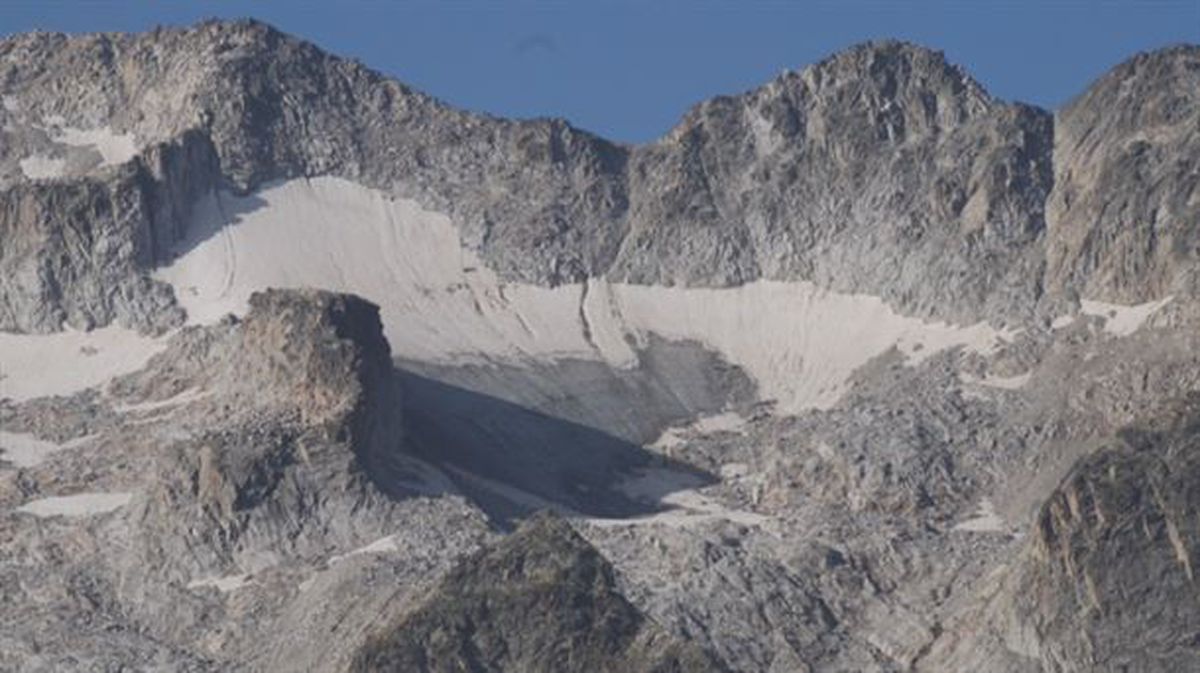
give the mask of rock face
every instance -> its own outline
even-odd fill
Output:
[[[44,400],[5,421],[6,430],[24,422],[82,435],[89,448],[76,455],[52,455],[47,461],[3,477],[0,499],[6,501],[119,494],[129,502],[112,514],[85,507],[45,523],[6,506],[4,556],[15,561],[6,571],[5,645],[0,666],[17,670],[93,669],[153,664],[189,670],[221,669],[271,657],[271,650],[255,645],[255,634],[285,629],[273,621],[307,598],[296,587],[306,578],[328,584],[326,598],[362,608],[383,609],[352,597],[366,589],[359,581],[344,587],[335,577],[363,569],[328,567],[329,578],[308,577],[332,557],[383,540],[406,545],[422,569],[442,554],[463,550],[482,533],[484,522],[451,496],[432,502],[400,484],[403,433],[396,382],[376,307],[358,298],[316,291],[270,291],[253,296],[246,318],[183,330],[139,372],[114,380],[105,391]],[[261,591],[272,599],[251,609],[223,605],[224,593]],[[457,519],[456,530],[430,538],[426,518],[442,522]],[[373,624],[375,613],[343,615],[344,622]],[[395,530],[398,519],[418,525],[416,536]],[[122,634],[119,647],[106,648],[107,632]],[[38,559],[65,553],[70,555],[48,564]],[[62,587],[65,576],[79,585]],[[399,578],[412,570],[393,568]]]
[[[1197,667],[1197,391],[1200,387],[1196,224],[1200,223],[1200,47],[1181,46],[1132,57],[1057,113],[997,100],[939,53],[892,40],[859,45],[747,93],[702,102],[661,140],[639,147],[610,143],[557,120],[509,121],[460,112],[399,83],[256,22],[212,23],[135,35],[16,35],[0,43],[0,670],[32,671],[163,670],[198,671],[992,671],[1189,670]]]
[[[1189,670],[1196,667],[1200,652],[1196,645],[1197,594],[1193,566],[1198,549],[1194,520],[1197,510],[1197,433],[1195,400],[1174,407],[1167,420],[1125,431],[1078,461],[1038,509],[1030,538],[1008,568],[984,587],[986,608],[949,628],[951,634],[936,646],[926,663],[926,670],[952,670],[966,666],[998,671]]]
[[[333,539],[370,541],[387,535],[388,491],[396,494],[387,466],[401,450],[403,433],[387,343],[382,337],[377,308],[358,298],[317,291],[270,291],[253,296],[246,319],[215,328],[186,330],[141,372],[113,382],[110,393],[145,405],[190,399],[189,419],[204,428],[182,441],[172,442],[155,456],[151,491],[136,515],[146,528],[165,522],[170,528],[142,535],[151,547],[166,541],[220,551],[216,564],[247,565],[237,558],[292,549],[301,554],[309,544],[322,554]],[[184,555],[180,549],[147,549],[161,568]],[[287,515],[304,511],[303,519]]]
[[[1200,219],[1200,200],[1196,197],[1200,176],[1200,130],[1195,123],[1200,114],[1200,49],[1182,46],[1137,56],[1111,71],[1057,114],[1055,126],[1055,189],[1048,206],[1048,287],[1070,287],[1085,295],[1133,304],[1170,293],[1196,294],[1197,223]]]
[[[565,523],[550,516],[534,517],[496,547],[466,559],[443,579],[425,602],[370,639],[356,655],[351,671],[590,671],[671,672],[720,670],[697,647],[671,638],[619,594],[611,566]]]
[[[1171,433],[1135,434],[1082,460],[1043,506],[1024,571],[1024,589],[1016,598],[1018,612],[1041,642],[1038,654],[1049,670],[1117,670],[1128,667],[1158,671],[1190,670],[1200,665],[1196,625],[1200,621],[1198,593],[1193,565],[1200,549],[1195,522],[1200,508],[1200,495],[1196,488],[1200,474],[1200,444],[1194,419]]]
[[[859,46],[737,98],[716,98],[697,107],[662,141],[635,151],[631,165],[631,232],[612,271],[621,277],[644,283],[735,284],[756,278],[809,279],[838,290],[879,294],[911,313],[965,315],[992,301],[1001,309],[1032,305],[1037,297],[1029,279],[1041,271],[1037,241],[1044,227],[1043,203],[1051,185],[1052,119],[1042,110],[997,101],[940,54],[902,43],[884,42]]]

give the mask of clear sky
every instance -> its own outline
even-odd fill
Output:
[[[798,69],[837,50],[863,40],[886,37],[907,39],[944,51],[995,95],[1053,108],[1070,99],[1096,77],[1136,52],[1181,42],[1200,43],[1200,0],[957,0],[819,0],[807,2],[611,1],[340,2],[61,2],[54,0],[0,0],[0,34],[37,29],[73,32],[105,30],[139,31],[161,24],[188,24],[208,16],[254,16],[339,54],[350,56],[456,106],[511,117],[563,116],[576,125],[620,141],[642,142],[664,134],[692,104],[711,96],[753,88],[787,68]]]

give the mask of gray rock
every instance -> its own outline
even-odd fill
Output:
[[[357,653],[350,671],[524,671],[671,672],[720,670],[700,648],[670,637],[619,594],[611,566],[563,521],[542,515],[531,519],[506,540],[459,563],[423,602],[378,632]]]

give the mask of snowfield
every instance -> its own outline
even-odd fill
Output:
[[[172,285],[192,322],[209,323],[228,313],[243,313],[250,293],[268,287],[316,287],[356,293],[380,304],[386,334],[396,356],[426,362],[453,363],[574,358],[602,361],[619,368],[636,364],[635,346],[645,344],[652,335],[674,340],[694,340],[716,351],[756,379],[760,395],[784,413],[833,405],[845,390],[850,375],[869,360],[894,348],[913,363],[954,346],[987,353],[1010,335],[984,325],[958,326],[897,315],[878,297],[828,292],[811,283],[762,281],[725,289],[637,286],[592,279],[587,283],[548,288],[503,282],[462,245],[449,217],[342,179],[320,178],[277,183],[247,197],[215,193],[199,204],[177,258],[154,275]]]
[[[33,467],[43,462],[56,452],[80,446],[94,437],[86,436],[77,438],[63,444],[39,439],[31,434],[0,431],[0,461],[7,461],[19,468]]]
[[[86,332],[66,331],[50,334],[17,334],[0,332],[0,397],[18,401],[49,395],[65,395],[103,384],[116,376],[138,370],[155,354],[165,348],[166,337],[150,338],[116,325]]]
[[[81,493],[65,496],[54,496],[31,501],[17,508],[17,512],[23,512],[39,517],[83,517],[111,512],[127,504],[132,498],[132,493],[98,493]]]
[[[75,147],[83,147],[95,149],[101,156],[101,167],[123,164],[132,159],[139,151],[133,134],[117,134],[111,128],[103,127],[92,129],[81,129],[64,126],[54,140],[60,143]]]
[[[1130,335],[1137,331],[1152,315],[1171,301],[1174,297],[1168,296],[1162,299],[1129,306],[1089,300],[1081,300],[1081,312],[1088,315],[1104,318],[1104,330],[1114,336],[1121,337]]]

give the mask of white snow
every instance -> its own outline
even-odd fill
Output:
[[[238,590],[249,583],[250,574],[239,574],[217,577],[212,577],[194,580],[186,584],[187,588],[192,590],[211,587],[223,593],[227,593]]]
[[[749,464],[742,462],[731,462],[722,464],[719,469],[719,474],[723,480],[736,480],[745,478],[750,472]]]
[[[588,523],[602,527],[656,525],[682,528],[717,521],[727,521],[750,526],[759,526],[769,521],[770,517],[750,511],[734,509],[699,491],[701,483],[697,477],[683,472],[662,468],[653,468],[642,471],[618,486],[626,495],[637,500],[666,507],[663,511],[644,516],[623,519],[585,518]]]
[[[205,398],[211,395],[211,391],[196,389],[187,389],[167,399],[135,403],[114,405],[114,411],[119,413],[140,412],[148,412],[168,409]]]
[[[47,132],[53,142],[73,147],[92,148],[101,155],[101,167],[123,164],[131,159],[139,152],[134,134],[118,134],[108,127],[102,127],[91,129],[83,129],[61,126],[65,121],[61,116],[52,116],[46,120],[49,126],[34,126]],[[36,180],[57,178],[65,175],[66,159],[36,154],[19,160],[19,167],[27,178]],[[16,110],[9,107],[9,100],[6,96],[3,106],[11,112]]]
[[[7,112],[14,113],[20,111],[20,101],[16,96],[5,95],[0,97],[0,104]]]
[[[755,377],[761,397],[775,401],[777,410],[786,414],[810,408],[828,408],[842,396],[852,373],[873,358],[895,347],[911,362],[918,362],[941,350],[958,346],[979,352],[990,352],[1005,334],[982,324],[964,327],[924,321],[895,314],[881,299],[870,296],[833,293],[806,282],[760,281],[739,287],[721,289],[618,285],[613,288],[617,309],[637,339],[651,332],[670,339],[692,339],[708,345]]]
[[[729,508],[715,499],[700,492],[701,480],[693,474],[665,468],[652,468],[639,471],[616,487],[626,495],[648,505],[663,507],[663,510],[642,516],[625,518],[608,518],[588,516],[563,505],[545,499],[532,493],[447,465],[448,471],[514,503],[533,509],[548,509],[566,517],[603,527],[659,525],[675,527],[686,527],[718,521],[726,521],[757,526],[769,520],[768,516],[748,511]],[[331,563],[358,553],[372,552],[377,553],[395,551],[393,542],[385,537],[365,547],[331,559]]]
[[[350,551],[345,554],[331,556],[328,560],[329,565],[333,565],[341,562],[351,557],[364,554],[371,554],[392,553],[400,551],[399,538],[396,534],[378,539],[367,545]]]
[[[1027,372],[1022,374],[1007,377],[987,376],[982,378],[978,378],[968,375],[960,375],[961,380],[966,383],[979,385],[987,387],[1009,390],[1016,390],[1025,386],[1029,381],[1033,372]]]
[[[412,201],[391,200],[380,193],[337,178],[289,181],[243,199],[223,194],[211,196],[198,205],[185,246],[191,250],[155,275],[173,285],[192,322],[209,323],[227,313],[243,313],[250,293],[268,287],[319,287],[356,293],[380,303],[387,336],[396,355],[431,360],[447,359],[461,354],[519,356],[525,353],[577,355],[592,353],[580,333],[579,287],[550,288],[503,287],[494,276],[460,247],[456,229],[445,216],[420,210]]]
[[[668,452],[683,444],[688,436],[712,434],[718,432],[732,432],[740,430],[748,421],[737,412],[723,412],[717,414],[702,416],[690,423],[683,425],[668,428],[649,446]]]
[[[77,147],[90,147],[99,152],[102,158],[102,166],[118,165],[127,162],[137,154],[138,148],[133,134],[115,134],[110,127],[103,127],[92,129],[83,129],[64,127],[54,139],[55,142]]]
[[[21,159],[18,163],[23,174],[28,178],[34,180],[51,179],[61,177],[65,174],[66,163],[64,159],[50,157],[43,155],[34,155]]]
[[[1056,330],[1064,328],[1074,323],[1076,317],[1072,315],[1063,315],[1055,318],[1051,324],[1051,329]]]
[[[841,396],[854,369],[895,347],[913,363],[953,346],[988,353],[1005,334],[983,324],[958,326],[899,316],[877,297],[827,292],[810,283],[759,282],[728,289],[651,287],[610,283],[602,279],[551,288],[502,282],[459,242],[457,230],[446,216],[339,178],[321,178],[278,183],[250,196],[212,195],[197,206],[181,256],[155,274],[172,285],[193,322],[208,323],[229,312],[243,313],[250,293],[269,287],[319,287],[356,293],[380,304],[386,334],[396,356],[433,362],[463,362],[529,358],[596,358],[618,367],[631,367],[637,359],[628,342],[646,344],[650,334],[705,343],[754,377],[764,398],[774,400],[782,413],[830,406]]]
[[[0,333],[0,397],[21,401],[41,396],[69,394],[105,383],[113,377],[139,369],[154,355],[165,347],[166,337],[153,338],[143,336],[132,330],[112,326],[85,332],[71,330],[49,334],[24,334]]]
[[[1147,302],[1135,305],[1126,305],[1114,304],[1090,300],[1081,300],[1081,312],[1087,315],[1098,316],[1105,319],[1104,327],[1105,331],[1115,336],[1122,337],[1132,334],[1138,330],[1151,315],[1171,301],[1174,296],[1168,296],[1159,300]]]
[[[0,460],[5,460],[19,467],[33,467],[45,461],[52,453],[77,446],[89,440],[92,436],[81,437],[63,444],[39,439],[31,434],[0,431]]]
[[[94,492],[90,493],[81,493],[65,496],[54,496],[31,501],[17,508],[17,511],[40,517],[62,516],[67,517],[81,517],[109,512],[126,505],[132,499],[132,493],[107,493]]]
[[[980,503],[975,516],[954,526],[953,530],[972,532],[988,533],[999,532],[1003,533],[1007,532],[1005,521],[997,513],[991,500],[984,498]]]

